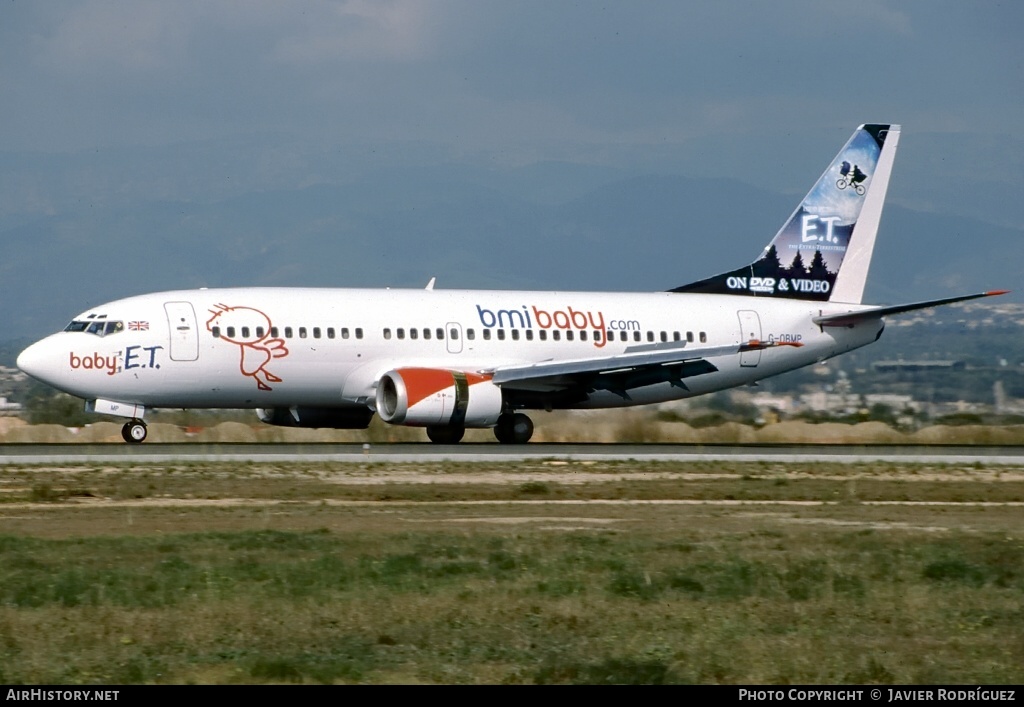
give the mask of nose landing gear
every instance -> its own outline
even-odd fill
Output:
[[[124,440],[131,444],[137,444],[141,443],[146,439],[148,432],[145,422],[141,419],[133,418],[122,427],[121,433]]]

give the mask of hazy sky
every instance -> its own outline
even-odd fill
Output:
[[[1024,3],[1019,0],[773,0],[769,1],[369,0],[1,0],[0,21],[0,318],[8,332],[47,330],[84,305],[154,289],[241,284],[419,286],[435,274],[446,288],[637,289],[674,287],[752,261],[860,123],[897,121],[904,128],[880,248],[888,262],[915,263],[895,276],[876,266],[869,286],[891,302],[998,287],[1017,289],[1024,241]],[[899,229],[896,207],[913,211]],[[558,252],[539,265],[532,252]],[[700,209],[679,206],[700,193]]]
[[[806,126],[814,130],[841,128],[842,139],[861,122],[900,122],[910,131],[994,135],[1019,133],[1024,117],[1024,2],[825,0],[722,1],[394,0],[278,1],[140,0],[4,1],[0,14],[0,151],[73,151],[219,140],[244,135],[315,141],[325,147],[414,141],[433,144],[446,156],[522,164],[545,158],[598,163],[699,139],[725,136],[764,137]]]

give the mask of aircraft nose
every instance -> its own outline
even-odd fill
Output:
[[[19,354],[16,361],[16,365],[21,371],[38,380],[53,385],[58,363],[55,359],[55,355],[48,339],[44,339],[31,345]]]

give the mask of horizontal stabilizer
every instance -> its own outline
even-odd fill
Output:
[[[995,290],[981,293],[900,305],[884,306],[856,311],[816,316],[812,320],[820,326],[851,326],[861,322],[880,318],[884,316],[897,314],[980,298],[1005,294],[1009,290]]]

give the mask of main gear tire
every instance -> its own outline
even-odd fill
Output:
[[[427,426],[426,433],[431,442],[437,444],[456,444],[461,441],[465,433],[465,428],[461,427],[447,426]]]
[[[148,430],[144,421],[140,419],[133,419],[123,425],[121,432],[124,441],[130,444],[140,444],[148,437]]]

